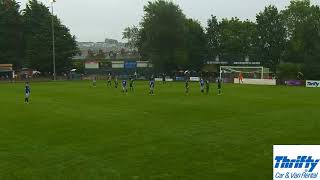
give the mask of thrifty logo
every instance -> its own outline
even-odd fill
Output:
[[[295,159],[289,159],[288,156],[276,156],[275,159],[276,163],[274,168],[280,168],[280,169],[284,168],[291,169],[293,168],[298,169],[304,168],[308,171],[306,172],[313,172],[313,171],[319,163],[320,159],[313,159],[312,156],[299,156]]]
[[[320,84],[319,82],[307,82],[308,84],[308,86],[318,87]]]

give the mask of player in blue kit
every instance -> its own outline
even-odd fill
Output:
[[[127,82],[128,81],[124,80],[123,79],[122,84],[123,93],[127,93]]]
[[[29,82],[26,82],[25,89],[25,103],[29,104],[29,99],[31,91],[30,87]]]
[[[203,79],[201,77],[200,82],[200,87],[201,93],[204,93],[204,89],[205,83]]]
[[[154,95],[155,82],[154,78],[151,78],[149,84],[150,92],[149,93],[150,95]]]

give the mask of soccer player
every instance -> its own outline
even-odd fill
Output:
[[[150,90],[149,94],[152,95],[154,95],[154,91],[155,83],[153,76],[150,80],[149,85]]]
[[[165,84],[166,82],[166,74],[164,72],[162,75],[162,84]]]
[[[94,75],[92,83],[93,87],[96,87],[97,77],[95,76]]]
[[[29,104],[29,99],[31,91],[29,83],[30,82],[26,82],[25,87],[25,103]]]
[[[134,77],[136,80],[138,77],[138,75],[136,71],[135,70]]]
[[[122,81],[122,85],[123,93],[127,93],[127,81],[125,79]]]
[[[205,83],[203,79],[201,77],[200,82],[200,87],[201,93],[204,93],[204,87]]]
[[[109,74],[107,78],[107,86],[109,87],[113,86],[111,84],[112,77],[110,73]]]
[[[217,81],[218,85],[218,95],[221,95],[222,93],[222,79],[219,77]]]
[[[133,92],[134,90],[134,78],[131,77],[130,80],[130,86],[129,84],[130,88],[130,91]]]
[[[241,71],[239,74],[239,78],[238,76],[239,80],[239,84],[242,83],[243,83],[243,73]]]
[[[116,75],[114,81],[115,86],[116,90],[118,87],[118,77]]]
[[[186,79],[185,84],[185,93],[188,94],[189,92],[189,79]]]
[[[210,84],[209,80],[206,80],[205,82],[206,90],[206,94],[209,94]]]

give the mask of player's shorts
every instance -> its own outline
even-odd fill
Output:
[[[27,98],[29,98],[30,94],[31,93],[26,93],[25,96]]]

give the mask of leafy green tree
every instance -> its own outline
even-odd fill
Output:
[[[188,61],[185,67],[183,68],[193,70],[197,70],[199,71],[203,67],[205,58],[206,58],[207,48],[207,42],[206,35],[203,28],[202,27],[199,22],[191,19],[186,20],[186,49],[188,53]]]
[[[154,64],[155,71],[160,72],[176,70],[180,66],[186,65],[188,55],[186,51],[185,44],[185,26],[186,18],[181,9],[176,5],[172,2],[162,0],[158,0],[153,2],[149,2],[144,8],[145,14],[141,23],[141,29],[139,41],[138,46],[141,53],[143,57],[149,59]]]
[[[244,60],[246,56],[254,56],[254,47],[257,33],[256,32],[256,27],[255,23],[248,21],[242,21],[237,18],[232,18],[229,20],[224,18],[219,24],[218,31],[219,33],[220,51],[222,59],[227,61]]]
[[[106,55],[103,51],[104,50],[100,49],[99,50],[96,56],[97,59],[105,59]]]
[[[123,33],[123,40],[124,38],[127,42],[126,44],[129,49],[133,50],[137,50],[139,37],[140,34],[139,29],[137,26],[131,26],[133,27],[129,27],[125,28],[124,32]]]
[[[295,63],[281,63],[280,65],[279,63],[277,70],[278,68],[278,78],[285,80],[288,79],[298,79],[299,73],[303,71],[303,65]]]
[[[24,27],[24,48],[25,64],[32,68],[45,72],[52,72],[52,36],[51,21],[52,15],[49,10],[45,5],[40,2],[36,0],[30,0],[27,5],[23,13]],[[72,63],[71,58],[79,52],[76,42],[75,37],[70,34],[70,30],[65,26],[61,22],[55,15],[54,17],[55,40],[56,54],[56,68],[57,72],[66,71],[72,67]]]
[[[287,28],[287,36],[289,40],[287,45],[285,57],[287,62],[288,61],[293,62],[300,63],[304,61],[304,55],[307,49],[306,39],[310,34],[306,32],[307,28],[306,26],[310,25],[310,14],[311,16],[310,1],[308,0],[305,0],[301,1],[291,1],[290,6],[289,4],[288,8],[283,11],[282,12],[285,24],[286,30]]]
[[[90,49],[86,52],[88,52],[88,54],[86,58],[95,58],[95,52],[94,54],[93,50]]]
[[[14,64],[15,67],[21,67],[22,52],[22,48],[21,44],[22,38],[22,19],[20,14],[19,13],[19,4],[14,0],[0,0],[0,64],[3,63],[7,63]]]
[[[286,48],[285,55],[285,61],[288,62],[301,63],[305,64],[305,73],[306,78],[312,78],[316,79],[320,78],[319,67],[320,69],[320,28],[320,10],[319,6],[311,5],[310,0],[303,0],[299,1],[293,0],[290,4],[282,13],[285,20],[285,26],[287,30],[287,37],[289,40]]]
[[[273,72],[276,72],[276,68],[280,62],[281,59],[284,53],[286,41],[286,31],[282,17],[278,10],[275,6],[267,6],[262,12],[258,13],[256,17],[257,25],[257,29],[258,37],[256,45],[257,45],[257,53],[259,54],[259,58],[263,61],[266,66],[272,68]]]
[[[207,24],[206,33],[207,43],[208,59],[211,61],[215,60],[216,57],[221,55],[220,42],[219,23],[216,17],[216,16],[211,15],[211,17],[208,21]]]
[[[248,57],[252,59],[257,59],[256,48],[257,39],[258,39],[257,27],[256,23],[252,22],[248,20],[246,20],[241,23],[241,27],[239,36],[241,40],[241,45],[242,47],[240,52],[241,56],[246,57]]]

